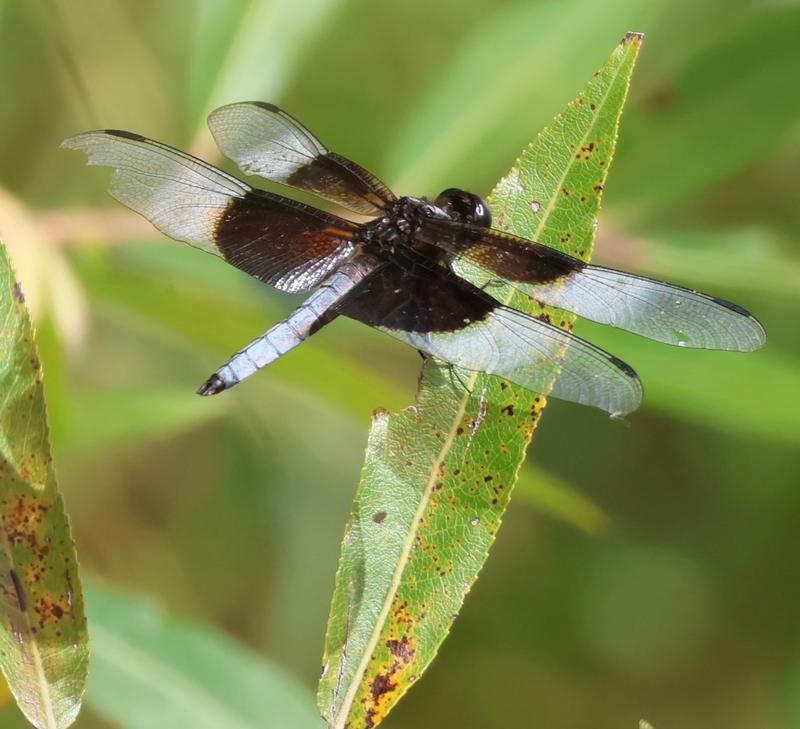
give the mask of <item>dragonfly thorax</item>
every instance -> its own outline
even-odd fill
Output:
[[[424,198],[408,197],[402,197],[393,201],[384,208],[383,215],[367,224],[360,229],[359,236],[363,243],[377,247],[382,252],[394,253],[398,248],[408,246],[413,240],[415,234],[423,224],[426,219],[433,217],[443,218],[447,217],[446,213],[428,200]]]
[[[448,219],[456,222],[470,224],[488,228],[491,226],[491,212],[484,200],[477,195],[455,188],[450,188],[442,192],[433,203],[426,198],[406,196],[396,199],[384,208],[384,215],[363,227],[360,236],[363,243],[376,246],[379,250],[393,254],[400,247],[410,246],[415,249],[420,245],[413,242],[415,234],[427,219]]]

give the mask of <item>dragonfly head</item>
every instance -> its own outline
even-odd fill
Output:
[[[446,212],[451,219],[457,222],[466,223],[488,228],[491,226],[492,218],[490,209],[486,202],[478,195],[455,188],[448,188],[439,194],[435,201],[436,206]]]

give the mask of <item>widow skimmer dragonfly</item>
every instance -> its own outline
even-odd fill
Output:
[[[639,407],[642,386],[634,370],[619,359],[575,335],[498,302],[486,289],[499,278],[540,302],[662,342],[688,347],[748,351],[762,347],[766,335],[758,320],[736,304],[656,280],[585,263],[555,249],[493,229],[490,209],[478,195],[456,189],[444,190],[434,201],[421,197],[397,197],[377,177],[350,160],[330,151],[297,120],[269,103],[243,102],[221,107],[210,114],[208,124],[219,148],[244,172],[309,193],[355,215],[343,217],[249,185],[211,165],[164,144],[127,131],[103,130],[86,132],[63,141],[62,147],[84,151],[90,164],[114,168],[108,191],[120,202],[149,219],[162,233],[218,256],[269,285],[288,293],[313,292],[290,316],[250,343],[213,374],[197,392],[206,396],[229,389],[283,355],[338,316],[345,315],[383,331],[450,365],[497,375],[527,388],[622,415]],[[486,276],[475,284],[458,275],[459,263],[466,261]]]

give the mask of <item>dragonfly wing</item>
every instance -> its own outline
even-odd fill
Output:
[[[437,219],[425,222],[417,234],[422,241],[445,249],[452,256],[456,269],[460,259],[476,265],[487,274],[483,280],[478,276],[475,283],[483,284],[499,277],[544,304],[565,309],[590,320],[617,327],[661,342],[688,347],[742,351],[759,349],[765,343],[765,332],[757,319],[744,309],[730,302],[696,291],[649,278],[588,264],[547,246],[494,230]]]
[[[255,189],[211,165],[166,145],[129,132],[104,130],[84,133],[65,140],[61,146],[85,152],[91,164],[114,168],[108,191],[122,203],[145,217],[166,235],[218,256],[259,279],[281,290],[293,292],[311,289],[331,273],[335,267],[352,255],[355,246],[351,238],[356,228],[352,223],[290,199]]]
[[[241,102],[218,108],[209,115],[208,124],[220,149],[248,175],[255,175],[308,192],[362,215],[378,215],[385,205],[396,198],[377,177],[355,163],[328,150],[314,135],[295,119],[274,105],[261,102]]]

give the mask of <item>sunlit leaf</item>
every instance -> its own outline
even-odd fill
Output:
[[[123,729],[174,729],[181,726],[199,729],[258,729],[270,727],[285,729],[312,729],[321,725],[313,704],[313,696],[272,663],[213,629],[171,616],[148,601],[116,593],[93,583],[87,591],[87,603],[92,624],[93,670],[86,702],[92,709]]]
[[[0,390],[2,397],[0,412],[0,571],[3,619],[0,625],[0,666],[21,709],[34,725],[51,729],[69,726],[78,714],[87,676],[88,648],[82,596],[74,546],[53,470],[40,365],[22,289],[15,280],[4,248],[0,246]]]
[[[334,729],[375,727],[433,660],[488,554],[545,401],[543,397],[485,375],[466,373],[463,385],[456,384],[449,370],[427,361],[416,405],[395,415],[375,414],[362,477],[344,538],[329,622],[318,700],[320,710]],[[624,39],[579,96],[538,136],[489,198],[497,225],[587,258],[591,250],[601,193],[615,144],[618,122],[642,36],[631,34]],[[530,301],[507,290],[501,296],[512,305],[539,314]],[[567,327],[572,320],[553,319]]]

